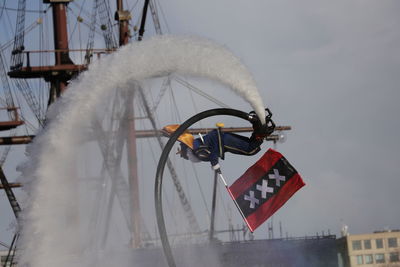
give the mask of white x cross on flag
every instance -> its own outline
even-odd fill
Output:
[[[273,189],[272,187],[268,187],[268,183],[267,180],[263,179],[262,181],[262,185],[257,184],[256,187],[257,190],[261,191],[261,194],[262,198],[266,199],[267,195],[267,193],[273,193]]]
[[[248,201],[250,201],[250,208],[253,209],[255,208],[255,204],[259,204],[259,199],[255,198],[254,195],[254,191],[249,191],[249,197],[248,195],[244,195],[244,199]]]
[[[279,186],[280,186],[280,181],[285,181],[286,179],[286,177],[284,176],[280,176],[279,173],[278,169],[273,169],[274,174],[269,174],[268,178],[269,177],[271,179],[275,179],[276,181],[276,185]]]

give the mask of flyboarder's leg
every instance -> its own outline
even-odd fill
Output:
[[[254,135],[250,138],[243,136],[235,134],[227,133],[223,133],[223,140],[225,151],[228,151],[235,154],[246,155],[253,155],[260,151],[260,145],[261,145],[263,141],[262,137],[261,139],[254,138]]]

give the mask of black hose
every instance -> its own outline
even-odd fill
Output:
[[[226,108],[221,108],[217,109],[213,109],[202,112],[195,115],[184,122],[172,135],[169,139],[163,150],[158,164],[157,169],[155,180],[155,205],[157,221],[159,231],[164,253],[169,267],[174,267],[176,266],[175,262],[169,242],[166,229],[163,212],[162,203],[162,182],[165,165],[167,161],[170,152],[175,143],[180,135],[187,129],[195,123],[206,118],[214,116],[224,115],[238,117],[249,121],[250,118],[248,113],[238,110]]]

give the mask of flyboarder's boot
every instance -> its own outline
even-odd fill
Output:
[[[186,130],[185,132],[178,137],[178,141],[184,144],[190,148],[193,149],[194,136]],[[162,134],[167,137],[171,137],[174,132],[178,129],[180,125],[178,124],[173,124],[163,127],[163,129],[161,131]]]

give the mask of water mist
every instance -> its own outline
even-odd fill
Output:
[[[79,206],[81,211],[77,212],[76,202],[70,200],[89,196],[78,196],[76,170],[71,167],[81,146],[81,141],[87,134],[84,130],[111,93],[116,90],[130,90],[134,82],[175,73],[197,76],[217,81],[227,86],[249,103],[261,118],[265,117],[264,106],[253,78],[244,65],[227,49],[208,40],[198,38],[186,37],[162,36],[123,47],[118,51],[99,60],[90,66],[89,70],[83,73],[75,80],[71,82],[67,91],[60,100],[51,107],[48,113],[48,122],[45,128],[28,148],[28,161],[22,168],[23,183],[29,195],[23,203],[22,233],[19,246],[21,250],[19,262],[21,266],[28,263],[32,267],[55,266],[61,267],[78,266],[100,266],[92,252],[102,253],[100,247],[89,248],[92,237],[82,229],[79,218],[91,212],[91,206]]]

